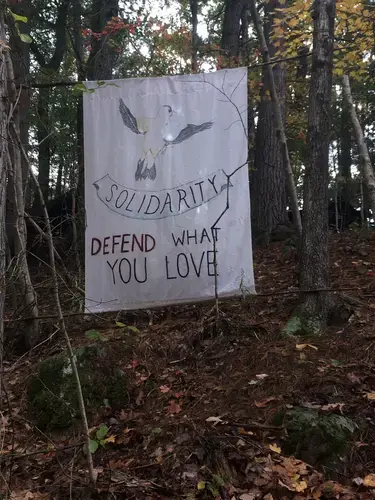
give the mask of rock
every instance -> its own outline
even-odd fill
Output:
[[[72,368],[68,355],[64,353],[47,359],[40,363],[38,374],[31,379],[28,391],[29,407],[32,419],[41,430],[50,430],[67,427],[73,423],[75,419],[80,417],[76,386]],[[75,357],[80,377],[86,409],[89,413],[109,404],[113,408],[123,408],[128,401],[128,395],[125,374],[112,362],[109,348],[100,344],[93,344],[73,350]]]
[[[355,422],[345,416],[332,413],[322,413],[317,410],[309,408],[294,407],[294,408],[278,414],[273,422],[278,425],[282,424],[286,428],[288,437],[283,447],[283,451],[316,467],[320,465],[333,466],[337,469],[343,463],[342,460],[350,450],[350,443],[354,433],[358,427]]]

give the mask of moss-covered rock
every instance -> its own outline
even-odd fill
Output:
[[[45,360],[40,364],[38,374],[32,378],[28,392],[30,411],[33,419],[39,428],[50,430],[69,426],[75,419],[80,417],[76,386],[71,364],[67,354],[61,354]],[[128,401],[125,374],[111,362],[110,350],[104,344],[92,344],[75,350],[74,353],[80,377],[86,408],[89,413],[107,403],[114,408],[122,408]]]
[[[323,465],[337,465],[350,450],[350,443],[357,426],[355,422],[345,416],[334,414],[325,414],[316,410],[296,407],[285,412],[279,413],[274,423],[281,424],[286,428],[288,436],[283,449],[285,453],[293,455],[297,458],[301,459],[314,466]]]

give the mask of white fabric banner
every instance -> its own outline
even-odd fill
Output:
[[[85,269],[86,281],[86,309],[93,312],[125,310],[191,302],[215,297],[215,286],[220,298],[255,292],[252,257],[247,152],[247,68],[237,68],[205,74],[155,78],[132,79],[85,83],[88,92],[84,92],[84,126],[86,237]]]

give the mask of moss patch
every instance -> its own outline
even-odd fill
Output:
[[[38,374],[32,378],[28,392],[28,397],[31,415],[37,426],[42,429],[49,430],[67,427],[80,415],[75,381],[71,364],[67,354],[62,354],[45,360],[40,364]],[[123,408],[128,401],[125,374],[112,363],[109,349],[105,345],[93,344],[75,350],[74,353],[80,377],[86,408],[89,413],[107,403],[114,408]]]
[[[336,464],[349,452],[350,446],[350,442],[357,427],[356,423],[352,420],[341,415],[333,414],[323,414],[315,410],[296,407],[283,413],[278,415],[275,420],[278,424],[282,423],[287,430],[288,436],[285,446],[283,448],[286,453],[291,454],[301,459],[314,466],[321,465],[331,465]]]

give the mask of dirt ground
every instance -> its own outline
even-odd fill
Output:
[[[128,406],[115,411],[105,405],[91,415],[89,424],[94,432],[102,423],[109,427],[104,448],[100,446],[93,456],[98,488],[91,498],[106,499],[242,499],[332,498],[359,499],[375,498],[375,328],[375,269],[374,236],[357,233],[341,235],[331,234],[331,270],[332,286],[352,310],[349,321],[343,325],[329,327],[324,337],[307,339],[282,337],[281,329],[298,303],[296,265],[294,249],[286,243],[276,243],[254,252],[257,297],[221,302],[219,323],[211,304],[156,310],[150,320],[146,313],[86,318],[75,316],[68,318],[69,332],[74,346],[88,344],[87,331],[95,330],[111,349],[113,360],[127,375]],[[87,468],[80,425],[52,435],[39,431],[30,420],[26,407],[28,379],[36,370],[39,361],[65,349],[51,318],[44,325],[46,342],[22,358],[9,352],[5,364],[1,440],[1,490],[4,495],[11,490],[13,499],[48,499],[89,498]],[[337,469],[317,463],[313,467],[284,453],[286,438],[284,426],[275,424],[274,417],[284,409],[297,406],[317,409],[326,414],[334,413],[366,423],[366,431],[354,433],[349,453]],[[47,303],[44,313],[52,312]]]

